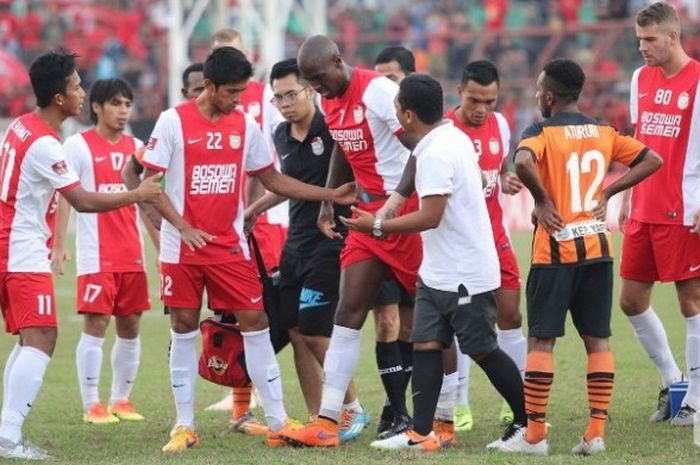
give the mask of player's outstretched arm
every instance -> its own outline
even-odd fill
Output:
[[[400,233],[419,232],[437,228],[440,223],[446,207],[448,195],[434,195],[421,198],[420,210],[394,218],[381,221],[381,229],[383,234]],[[352,206],[355,217],[351,219],[340,216],[340,220],[350,229],[368,233],[373,231],[376,217],[370,213]]]
[[[245,209],[244,216],[246,233],[248,233],[253,227],[258,216],[263,213],[287,200],[287,198],[271,192],[265,192],[263,196]]]
[[[123,207],[134,203],[141,202],[154,203],[161,197],[162,191],[160,184],[162,173],[155,173],[154,175],[147,178],[141,183],[137,189],[125,192],[115,193],[103,193],[89,192],[85,190],[79,185],[62,193],[63,196],[73,208],[80,212],[99,212],[111,210]]]
[[[121,173],[123,181],[128,190],[137,189],[141,182],[141,176],[144,172],[144,168],[137,160],[134,155],[125,163]],[[152,205],[139,203],[139,207],[143,215],[147,219],[144,223],[147,231],[154,243],[158,246],[159,242],[159,232],[162,218]]]
[[[528,150],[518,150],[515,155],[515,161],[516,173],[523,184],[531,193],[535,202],[535,206],[533,214],[538,224],[542,225],[550,235],[554,234],[564,228],[564,224],[552,201],[548,196],[541,181],[536,171],[532,153]]]
[[[354,183],[350,182],[333,189],[321,187],[304,183],[279,172],[274,167],[270,167],[258,172],[255,175],[267,189],[278,195],[299,200],[314,201],[331,201],[340,204],[348,205],[355,202],[357,197]]]
[[[59,275],[64,275],[64,262],[70,259],[70,255],[65,246],[66,234],[70,216],[71,206],[62,196],[59,196],[57,205],[55,225],[53,236],[53,245],[51,255],[51,268],[54,274]]]
[[[605,221],[606,215],[606,208],[607,202],[612,196],[637,184],[655,172],[662,166],[663,162],[662,158],[654,151],[649,149],[639,157],[627,172],[601,191],[601,197],[597,205],[593,211],[594,216],[600,221]]]

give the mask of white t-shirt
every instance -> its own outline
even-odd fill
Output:
[[[476,154],[471,140],[450,122],[446,122],[426,135],[417,145],[413,153],[417,162],[415,185],[422,204],[424,197],[439,195],[449,195],[441,222],[437,228],[421,232],[423,247],[423,260],[419,270],[419,277],[428,287],[444,291],[456,292],[460,284],[464,284],[471,296],[493,290],[500,286],[499,260],[495,247],[491,225],[482,188],[481,175]]]

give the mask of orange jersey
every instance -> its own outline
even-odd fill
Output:
[[[601,124],[589,117],[579,113],[559,113],[542,122],[533,124],[525,131],[517,150],[524,150],[531,153],[535,162],[536,169],[544,188],[566,226],[563,230],[553,236],[540,227],[535,227],[532,254],[532,265],[566,265],[612,260],[610,233],[605,223],[596,220],[592,213],[600,198],[604,180],[612,160],[631,166],[642,159],[648,150],[642,143],[630,137],[620,135],[614,128]]]

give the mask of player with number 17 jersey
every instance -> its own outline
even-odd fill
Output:
[[[113,211],[98,213],[78,213],[76,232],[76,268],[78,279],[77,305],[79,313],[103,313],[121,316],[132,313],[140,313],[150,308],[150,303],[145,267],[144,251],[137,206],[131,205]],[[129,135],[122,135],[119,141],[113,144],[105,139],[94,128],[69,137],[63,144],[69,163],[76,171],[85,189],[89,191],[107,193],[127,191],[122,181],[121,170],[127,161],[144,144]]]

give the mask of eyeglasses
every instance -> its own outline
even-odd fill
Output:
[[[309,86],[305,86],[300,89],[294,91],[290,91],[282,95],[275,95],[270,99],[270,103],[275,106],[279,106],[287,102],[292,103],[296,101],[300,93],[304,91]]]

